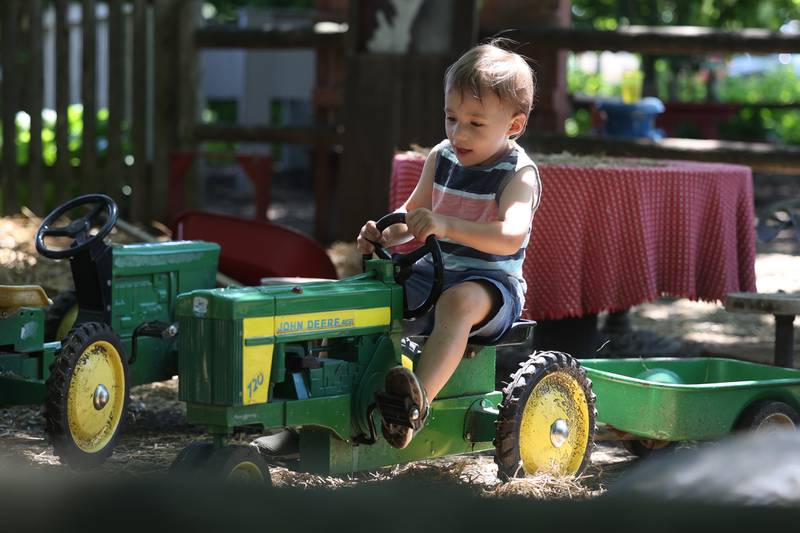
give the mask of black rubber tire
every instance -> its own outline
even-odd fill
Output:
[[[214,449],[202,467],[205,475],[214,480],[237,484],[247,484],[265,486],[271,485],[271,478],[268,466],[254,445],[230,445]]]
[[[62,324],[65,318],[78,304],[76,290],[68,290],[60,293],[54,298],[52,305],[48,307],[45,313],[44,336],[45,342],[60,341],[57,334],[60,329],[68,331],[72,328],[74,324],[66,325],[62,328]]]
[[[213,443],[208,441],[193,441],[181,450],[178,455],[169,468],[170,475],[193,476],[202,470],[205,463],[211,456],[214,450]]]
[[[664,441],[643,439],[641,440],[625,440],[621,441],[624,448],[631,454],[643,459],[649,457],[653,457],[675,452],[680,443],[676,441]]]
[[[50,367],[50,375],[45,384],[44,416],[45,420],[45,431],[53,445],[55,454],[60,458],[61,462],[77,469],[87,469],[101,464],[112,452],[124,424],[130,400],[127,358],[124,353],[118,336],[111,327],[106,324],[97,322],[87,322],[72,329],[62,343],[61,347],[56,353],[54,362]],[[94,343],[102,340],[113,346],[122,369],[121,413],[113,427],[108,428],[111,436],[101,448],[93,451],[87,451],[81,448],[74,438],[68,417],[69,393],[71,383],[76,365],[86,350]]]
[[[762,400],[754,403],[748,406],[740,415],[735,425],[735,430],[745,430],[756,431],[768,429],[760,426],[765,423],[771,426],[784,425],[788,428],[792,423],[796,431],[800,426],[800,414],[793,408],[784,402],[772,400]],[[774,424],[770,424],[770,418],[779,423]]]
[[[576,360],[564,352],[546,351],[533,353],[527,360],[522,362],[516,372],[511,375],[509,384],[503,389],[504,397],[499,407],[499,415],[496,423],[495,452],[495,461],[498,466],[498,475],[503,479],[522,477],[531,472],[526,472],[522,463],[520,451],[520,426],[526,404],[533,390],[546,376],[556,373],[566,374],[579,384],[587,401],[588,419],[587,428],[588,432],[587,439],[579,467],[568,474],[578,476],[583,472],[588,464],[594,444],[594,436],[596,429],[596,420],[595,397],[591,388],[591,382]]]

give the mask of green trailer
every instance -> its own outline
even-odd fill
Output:
[[[658,450],[673,446],[680,441],[708,440],[719,438],[738,429],[761,429],[773,426],[799,427],[800,418],[800,370],[724,358],[633,358],[629,359],[586,359],[581,361],[596,393],[599,429],[597,440],[622,439],[627,449],[636,455],[644,456]]]

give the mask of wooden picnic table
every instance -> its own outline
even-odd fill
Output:
[[[794,323],[796,315],[800,314],[800,295],[783,293],[762,293],[744,292],[729,294],[726,304],[726,311],[733,312],[773,314],[775,321],[774,361],[776,365],[790,368],[794,368]]]

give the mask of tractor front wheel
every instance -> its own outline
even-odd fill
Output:
[[[169,468],[169,472],[174,475],[193,476],[202,470],[203,466],[214,451],[214,446],[212,442],[204,441],[195,441],[184,447]]]
[[[215,449],[200,467],[211,478],[235,484],[260,485],[271,485],[271,478],[268,465],[259,453],[256,447],[251,445],[231,445]]]
[[[510,378],[510,382],[504,389],[504,398],[500,406],[495,441],[496,452],[495,458],[501,478],[519,477],[541,472],[559,475],[579,475],[587,465],[593,443],[596,416],[594,395],[591,389],[591,383],[578,363],[569,355],[559,352],[546,351],[533,353]]]
[[[96,322],[88,322],[72,329],[63,340],[60,348],[50,369],[50,376],[46,382],[44,414],[46,431],[61,461],[77,468],[88,468],[98,465],[110,455],[123,425],[124,416],[129,402],[128,371],[127,359],[124,355],[119,338],[110,326]]]

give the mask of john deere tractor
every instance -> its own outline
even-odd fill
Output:
[[[60,459],[78,468],[96,465],[110,455],[123,424],[131,386],[170,378],[177,373],[177,327],[174,316],[178,293],[214,287],[219,251],[219,245],[205,242],[169,242],[152,244],[108,245],[103,241],[117,222],[117,205],[106,195],[94,194],[76,198],[58,207],[44,219],[36,235],[36,248],[41,255],[54,259],[69,259],[75,287],[77,309],[70,317],[66,306],[55,318],[55,338],[45,339],[47,297],[40,286],[0,286],[0,405],[44,403],[46,430]],[[68,223],[57,225],[62,217],[71,213],[80,213]],[[67,239],[70,243],[67,248],[57,248],[55,238]]]
[[[420,407],[403,398],[391,398],[382,390],[386,372],[396,364],[414,368],[425,339],[403,339],[403,321],[415,319],[434,305],[442,287],[443,264],[438,242],[431,236],[421,248],[409,254],[392,256],[379,248],[378,259],[365,260],[365,273],[342,280],[239,288],[197,290],[179,296],[176,313],[179,327],[179,398],[186,402],[188,422],[206,426],[214,439],[190,444],[177,456],[172,470],[187,472],[206,472],[218,477],[269,481],[268,463],[273,459],[303,471],[318,473],[345,473],[454,454],[478,452],[494,448],[500,476],[508,477],[543,471],[565,474],[579,474],[587,464],[595,427],[594,397],[584,371],[570,355],[554,352],[535,353],[518,368],[503,391],[495,391],[495,346],[469,346],[459,367],[433,403],[425,425],[406,449],[391,448],[381,436],[376,398],[380,396],[383,416],[409,425]],[[407,279],[412,263],[431,252],[436,270],[434,287],[421,307],[410,310],[404,299],[403,280]],[[280,444],[275,446],[229,445],[228,437],[241,430],[264,433]],[[531,334],[533,323],[520,322],[511,330],[502,343],[521,343]],[[391,214],[379,221],[379,230],[404,220],[404,214]]]

